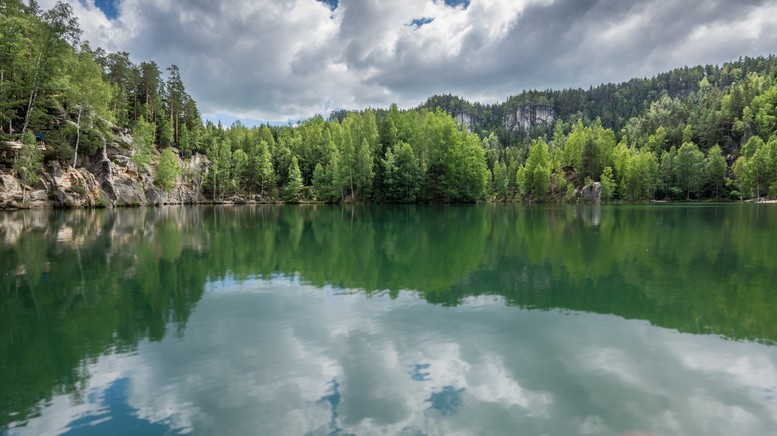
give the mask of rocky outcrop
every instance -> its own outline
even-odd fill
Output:
[[[474,116],[469,112],[465,111],[459,113],[454,116],[454,118],[459,126],[460,126],[462,130],[466,130],[472,133],[474,124]]]
[[[50,183],[49,190],[53,195],[55,206],[59,207],[76,208],[104,206],[106,205],[102,196],[100,185],[94,175],[84,168],[78,168],[78,169],[67,167],[63,169],[58,162],[53,162],[50,166],[49,179]]]
[[[170,204],[195,204],[209,201],[200,192],[210,162],[205,156],[197,154],[186,160],[179,159],[181,174],[173,190],[168,192],[154,185],[151,173],[134,171],[131,159],[131,137],[124,133],[116,134],[113,142],[106,146],[94,156],[84,156],[79,159],[79,168],[72,168],[55,161],[48,165],[37,189],[23,185],[11,174],[0,173],[0,209],[17,209],[57,207],[78,208],[159,205]]]
[[[516,110],[508,112],[505,117],[504,124],[507,131],[515,131],[521,129],[526,129],[541,124],[547,127],[551,126],[555,120],[555,112],[551,106],[542,104],[525,104],[517,107]]]
[[[601,194],[602,186],[600,182],[594,182],[576,190],[575,194],[578,201],[583,201],[591,203],[601,203]]]
[[[168,192],[161,189],[150,183],[147,186],[146,194],[147,204],[153,205],[174,204],[196,204],[208,201],[201,193],[201,187],[204,180],[206,170],[210,165],[210,161],[204,156],[196,153],[193,157],[185,161],[179,159],[179,163],[182,175],[178,180],[172,191]]]
[[[8,174],[0,174],[0,209],[36,209],[48,207],[49,199],[46,190],[36,189],[32,187],[24,185],[14,177]]]

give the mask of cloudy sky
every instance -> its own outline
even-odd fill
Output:
[[[496,102],[525,89],[581,87],[651,75],[683,65],[718,64],[747,55],[767,55],[777,48],[777,0],[220,0],[65,0],[71,2],[84,30],[84,39],[109,51],[128,51],[134,61],[155,60],[163,69],[173,63],[179,66],[188,89],[206,118],[228,122],[235,119],[286,122],[337,108],[385,107],[394,102],[403,107],[416,106],[435,93],[453,93],[475,101]],[[56,0],[42,0],[42,8],[49,8]]]

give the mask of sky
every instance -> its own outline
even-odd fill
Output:
[[[291,122],[335,109],[359,109],[397,104],[402,108],[415,107],[434,94],[451,93],[475,102],[494,103],[527,89],[585,87],[655,75],[673,68],[703,64],[719,64],[745,56],[769,55],[777,50],[777,0],[279,0],[65,0],[71,3],[83,30],[83,39],[109,51],[127,51],[133,61],[155,60],[163,70],[173,63],[179,67],[188,92],[196,100],[204,118],[229,122],[239,119],[246,124]],[[56,0],[41,0],[41,7],[48,10]]]

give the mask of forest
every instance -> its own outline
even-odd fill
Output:
[[[41,11],[35,1],[0,0],[0,172],[14,174],[24,185],[37,186],[52,162],[79,168],[113,142],[117,134],[132,133],[127,163],[134,171],[150,175],[158,187],[171,191],[184,177],[181,161],[200,153],[210,160],[202,187],[204,196],[215,201],[243,198],[291,202],[299,201],[394,203],[506,201],[547,202],[574,201],[581,187],[600,181],[602,200],[636,202],[655,200],[746,199],[777,195],[777,57],[741,58],[720,66],[684,67],[654,76],[583,89],[526,91],[495,104],[472,103],[453,95],[435,95],[416,108],[402,109],[395,106],[318,115],[293,125],[227,126],[202,120],[196,103],[187,92],[178,67],[172,64],[163,72],[154,61],[132,63],[129,52],[108,53],[81,40],[81,32],[70,5],[61,2],[49,11]],[[548,116],[520,118],[540,108]]]

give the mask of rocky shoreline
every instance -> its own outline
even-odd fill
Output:
[[[117,134],[112,143],[94,155],[80,157],[76,168],[65,166],[57,161],[48,162],[42,175],[34,185],[25,185],[10,171],[0,170],[0,210],[56,208],[83,208],[141,206],[154,206],[168,204],[195,204],[209,202],[201,193],[201,186],[210,162],[205,156],[197,154],[187,159],[179,159],[181,174],[173,189],[167,192],[154,184],[152,174],[133,170],[130,163],[132,137]]]

